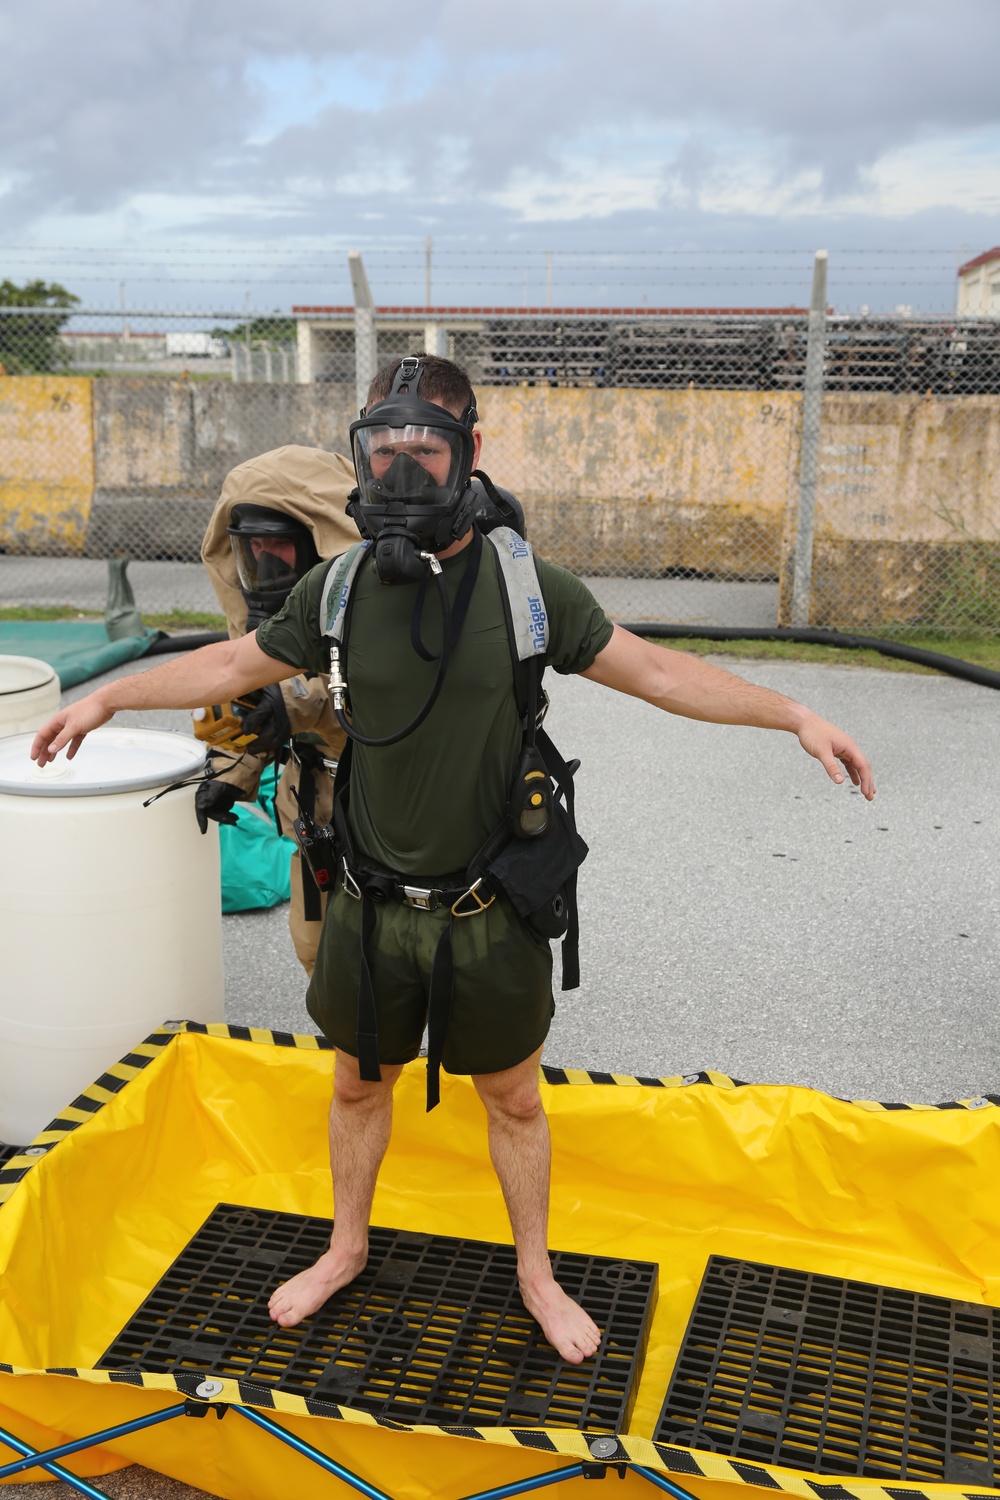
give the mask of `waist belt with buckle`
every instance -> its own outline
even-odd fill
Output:
[[[492,905],[496,894],[485,892],[482,880],[457,886],[416,883],[388,872],[353,869],[346,858],[342,861],[342,883],[345,893],[362,903],[357,1043],[359,1074],[364,1081],[382,1081],[379,1061],[376,1012],[368,951],[377,922],[377,906],[391,900],[424,912],[447,908],[449,918],[443,929],[433,958],[428,995],[427,1111],[433,1109],[440,1101],[439,1074],[454,988],[454,966],[452,934],[453,921],[478,915]]]

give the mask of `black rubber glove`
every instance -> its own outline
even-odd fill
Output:
[[[271,754],[280,749],[290,738],[290,724],[282,692],[279,684],[271,684],[259,690],[260,700],[253,708],[245,708],[237,702],[234,706],[241,719],[245,732],[256,737],[248,748],[252,754]]]
[[[225,825],[236,825],[238,820],[231,810],[236,802],[248,800],[247,794],[238,787],[218,779],[210,779],[203,782],[197,787],[195,795],[195,811],[200,831],[204,835],[207,831],[209,819]]]

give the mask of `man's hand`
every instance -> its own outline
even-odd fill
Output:
[[[114,710],[106,707],[98,691],[59,711],[48,720],[37,733],[31,747],[30,755],[42,767],[54,760],[58,752],[68,745],[67,760],[74,757],[86,734],[108,722],[113,716]]]
[[[235,825],[239,822],[232,810],[236,802],[249,800],[248,794],[238,787],[214,777],[203,782],[197,787],[195,795],[195,812],[200,831],[204,835],[207,831],[209,819],[225,825]]]
[[[243,708],[237,701],[233,706],[241,720],[245,733],[254,735],[255,739],[251,747],[254,754],[272,754],[280,749],[288,740],[291,732],[288,713],[280,686],[276,684],[260,689],[260,701],[251,708]]]
[[[53,716],[37,733],[30,754],[43,767],[66,745],[71,760],[87,733],[109,721],[117,711],[174,708],[196,708],[205,704],[228,702],[245,693],[296,675],[298,669],[271,658],[256,645],[255,632],[238,639],[214,643],[148,670],[122,676]]]
[[[858,787],[869,802],[876,796],[872,769],[866,757],[850,736],[830,722],[810,713],[797,731],[798,739],[804,750],[821,762],[831,779],[837,784],[842,784],[844,777],[843,767],[853,784]]]

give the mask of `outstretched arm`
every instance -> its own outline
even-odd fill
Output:
[[[42,766],[53,760],[58,752],[68,745],[68,759],[74,756],[87,733],[107,722],[120,709],[189,708],[230,700],[254,689],[292,677],[300,670],[270,657],[258,647],[253,633],[238,639],[205,646],[181,658],[149,670],[118,679],[61,710],[42,726],[32,744],[30,755]]]
[[[672,713],[709,722],[785,730],[795,734],[806,751],[821,762],[834,782],[842,783],[845,772],[869,801],[876,795],[872,772],[868,760],[849,735],[792,699],[753,684],[699,658],[653,644],[616,626],[613,636],[583,676]]]

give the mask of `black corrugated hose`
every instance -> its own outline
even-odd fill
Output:
[[[163,635],[149,647],[145,655],[153,655],[187,651],[211,644],[215,644],[230,639],[225,632],[205,632],[196,634],[171,636]]]
[[[639,622],[620,622],[623,628],[642,637],[665,639],[692,638],[720,641],[783,641],[805,644],[818,644],[850,649],[872,649],[884,655],[922,665],[986,687],[1000,689],[1000,672],[939,653],[889,640],[814,628],[735,628],[643,621]]]
[[[1000,690],[1000,672],[939,653],[888,640],[813,628],[736,628],[644,621],[640,622],[620,622],[623,628],[639,636],[663,639],[694,638],[723,642],[740,640],[757,641],[786,641],[794,643],[825,645],[849,649],[872,649],[884,655],[922,665],[979,685]],[[229,639],[225,633],[203,633],[183,636],[166,636],[153,643],[146,655],[185,651]]]

